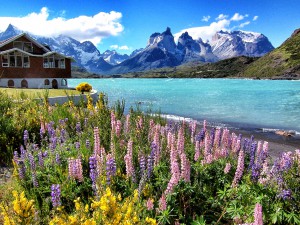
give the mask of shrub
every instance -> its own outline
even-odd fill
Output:
[[[82,92],[82,93],[85,92],[90,92],[92,90],[92,86],[88,83],[87,82],[83,82],[79,84],[76,88],[76,90]]]

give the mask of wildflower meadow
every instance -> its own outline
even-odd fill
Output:
[[[251,224],[255,225],[270,224],[300,224],[300,149],[293,152],[283,152],[279,158],[272,158],[269,153],[268,143],[253,137],[247,138],[231,132],[225,128],[208,128],[206,122],[168,121],[157,114],[142,111],[138,105],[130,109],[128,113],[124,114],[125,102],[119,101],[109,104],[108,97],[101,93],[95,105],[91,98],[77,106],[71,100],[63,105],[49,106],[46,97],[43,103],[25,99],[19,102],[12,101],[8,96],[1,94],[1,114],[0,123],[6,130],[0,133],[2,159],[9,163],[11,158],[14,169],[13,179],[5,194],[0,195],[0,222],[6,225],[13,224],[94,224],[190,224],[194,225],[217,224]]]

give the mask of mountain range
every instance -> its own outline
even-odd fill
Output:
[[[262,56],[274,49],[267,37],[260,33],[241,31],[220,31],[215,34],[210,42],[205,42],[201,39],[194,40],[187,32],[181,34],[176,44],[170,28],[167,28],[164,32],[160,33],[156,32],[149,37],[146,47],[132,52],[129,56],[119,54],[115,51],[107,50],[101,54],[94,44],[89,41],[80,42],[70,37],[64,35],[60,35],[55,37],[45,37],[29,34],[39,42],[48,46],[53,50],[74,58],[76,62],[73,66],[84,68],[89,72],[97,74],[121,74],[130,72],[143,71],[165,67],[173,67],[192,62],[200,62],[205,63],[216,62],[220,60],[240,56],[246,56],[255,57]],[[24,32],[12,25],[9,25],[5,31],[0,34],[0,41]]]

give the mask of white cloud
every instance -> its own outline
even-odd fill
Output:
[[[253,21],[256,21],[258,18],[258,16],[254,16],[253,19]]]
[[[211,17],[209,15],[207,16],[203,16],[202,21],[207,22],[208,22]]]
[[[102,39],[111,36],[115,36],[121,33],[124,29],[120,21],[123,15],[119,12],[112,11],[108,13],[104,12],[99,12],[98,14],[91,16],[87,16],[83,15],[73,18],[68,19],[64,18],[65,11],[60,11],[60,16],[50,19],[49,18],[49,11],[47,7],[43,7],[39,13],[33,12],[25,16],[21,17],[0,17],[0,30],[5,30],[9,23],[13,25],[24,31],[37,35],[48,36],[55,36],[61,34],[68,35],[80,41],[92,41],[96,45],[100,43]]]
[[[223,20],[229,17],[227,16],[229,15],[220,14],[219,15],[216,19],[217,20]]]
[[[250,21],[246,21],[246,22],[240,24],[238,27],[241,28],[245,27],[245,26],[250,24]]]
[[[111,45],[110,48],[118,50],[130,50],[130,48],[129,47],[125,45],[121,46],[117,45]]]
[[[188,32],[191,37],[195,40],[196,40],[200,38],[204,41],[211,40],[212,36],[217,32],[221,30],[226,31],[230,31],[235,29],[236,28],[242,28],[250,24],[250,21],[247,21],[243,22],[244,19],[249,16],[248,14],[242,15],[238,13],[235,13],[230,19],[228,15],[222,14],[221,14],[216,18],[214,22],[210,23],[210,25],[206,26],[199,27],[195,27],[184,29],[175,34],[174,33],[174,38],[176,42],[177,42],[180,35],[185,32]]]
[[[238,14],[240,13],[235,13],[233,17],[230,19],[233,21],[238,21],[243,20],[245,16]]]

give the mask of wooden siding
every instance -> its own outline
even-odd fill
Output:
[[[55,68],[43,68],[43,57],[29,57],[30,63],[30,68],[12,67],[2,67],[2,62],[0,56],[0,78],[71,78],[71,62],[69,58],[65,58],[65,69]]]

